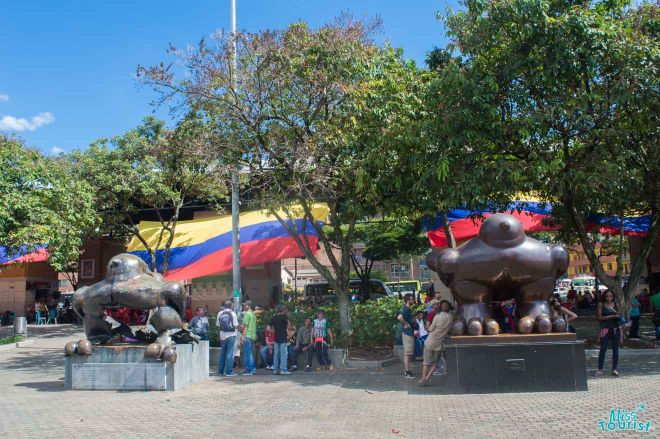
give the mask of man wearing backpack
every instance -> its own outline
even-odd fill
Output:
[[[238,325],[238,319],[236,314],[232,309],[232,301],[226,301],[217,316],[216,324],[220,331],[220,337],[221,345],[219,363],[219,374],[229,377],[235,376],[233,370],[234,356],[234,352],[236,340],[236,329]]]

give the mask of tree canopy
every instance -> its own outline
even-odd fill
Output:
[[[178,99],[174,104],[202,112],[229,144],[233,144],[250,184],[246,196],[258,200],[259,206],[270,210],[289,231],[303,253],[337,293],[342,331],[350,331],[348,286],[351,268],[350,257],[352,244],[356,241],[356,225],[360,220],[385,212],[397,193],[402,193],[406,183],[397,169],[405,146],[411,147],[416,139],[407,136],[409,126],[421,111],[421,74],[414,64],[403,59],[401,52],[390,47],[379,47],[372,39],[373,23],[343,18],[314,30],[302,22],[293,24],[284,30],[237,34],[238,68],[234,75],[231,63],[233,39],[226,34],[186,52],[173,49],[188,74],[180,79],[165,65],[137,69],[142,82],[155,86],[165,100]],[[292,205],[301,206],[305,221],[312,224],[332,266],[326,267],[314,255],[315,251],[292,224],[298,213],[288,209]],[[330,210],[328,227],[319,227],[312,215],[311,205],[315,202],[325,202]],[[278,209],[283,209],[288,215],[278,215]]]
[[[657,6],[649,4],[632,7],[626,2],[544,0],[484,1],[468,0],[463,11],[449,13],[445,18],[453,46],[460,54],[440,70],[434,85],[448,110],[441,112],[446,142],[455,142],[485,160],[477,168],[495,165],[501,170],[503,193],[532,193],[553,204],[554,221],[577,236],[601,281],[616,292],[624,292],[627,298],[635,286],[652,242],[658,233],[660,209],[660,182],[657,178],[660,162],[657,152],[658,116],[658,71]],[[607,276],[599,263],[585,221],[594,212],[621,218],[631,215],[647,215],[650,225],[641,253],[633,265],[628,286],[621,291],[621,263],[616,277]],[[488,183],[496,187],[500,182],[489,177]],[[620,255],[625,251],[621,235]]]
[[[47,247],[49,255],[49,262],[56,270],[65,273],[75,287],[78,258],[84,241],[95,234],[100,221],[94,206],[93,190],[89,184],[83,180],[76,178],[65,161],[59,158],[45,157],[35,149],[28,148],[18,139],[0,133],[0,242],[8,255],[13,255],[29,253],[39,247]]]
[[[211,140],[207,125],[202,121],[193,117],[183,119],[174,130],[166,129],[163,121],[150,117],[144,119],[143,124],[119,136],[99,139],[91,144],[86,150],[73,153],[71,157],[75,171],[95,189],[96,208],[103,217],[105,231],[120,239],[133,236],[140,240],[150,255],[149,265],[152,270],[167,271],[169,253],[181,209],[190,205],[200,204],[213,206],[227,198],[227,173],[221,164],[208,160],[206,152]],[[153,239],[145,239],[138,228],[139,218],[145,213],[153,213],[162,226],[160,233]],[[157,258],[157,250],[164,250],[162,258]]]

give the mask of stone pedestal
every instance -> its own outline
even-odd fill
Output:
[[[439,385],[443,393],[490,393],[572,391],[587,390],[584,343],[576,340],[575,334],[546,334],[482,336],[469,336],[451,337],[445,348],[446,376],[433,376],[432,381]]]
[[[164,363],[158,360],[143,358],[146,346],[138,345],[95,346],[91,356],[67,356],[65,363],[65,389],[70,390],[159,390],[174,391],[188,385],[208,379],[209,375],[209,348],[208,341],[203,341],[198,344],[182,344],[176,345],[177,363]]]

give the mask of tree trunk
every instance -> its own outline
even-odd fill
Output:
[[[652,244],[658,235],[660,227],[660,221],[658,211],[652,211],[650,226],[639,253],[633,262],[631,267],[631,271],[625,289],[621,285],[620,279],[609,276],[601,266],[593,244],[584,225],[582,218],[573,205],[570,199],[563,199],[566,206],[584,251],[594,270],[595,274],[602,283],[615,294],[619,302],[618,307],[627,314],[632,292],[636,290],[640,275],[650,252]]]
[[[628,298],[632,297],[637,288],[643,268],[646,266],[653,244],[658,239],[660,228],[660,221],[658,211],[653,211],[651,217],[651,221],[649,229],[638,254],[637,257],[631,266],[631,270],[628,279],[628,281],[623,289]]]
[[[355,271],[359,278],[360,282],[360,289],[362,294],[364,298],[368,298],[371,292],[370,279],[371,267],[373,266],[373,262],[370,258],[366,258],[363,266],[358,262],[356,257],[351,251],[351,261],[353,265]]]
[[[446,235],[447,245],[450,248],[456,248],[457,244],[450,225],[446,211],[442,211],[441,214],[442,221],[445,234]]]
[[[295,224],[295,217],[287,211],[287,219],[283,218],[275,209],[269,209],[270,213],[276,217],[280,224],[284,227],[308,260],[317,271],[325,278],[336,293],[341,333],[347,347],[350,334],[350,302],[349,289],[351,265],[351,238],[356,219],[348,225],[348,232],[345,237],[340,228],[336,228],[337,239],[333,242],[339,242],[339,247],[341,251],[339,262],[332,252],[333,243],[319,225],[315,223],[311,210],[305,200],[299,200],[305,211],[305,221],[309,221],[317,233],[319,241],[323,246],[333,269],[334,273],[321,263],[310,247],[305,232],[305,223],[302,228],[303,232],[301,237],[299,231],[290,224]]]
[[[341,333],[342,347],[347,348],[349,343],[351,329],[350,316],[350,293],[348,288],[344,288],[335,290],[337,298],[337,307],[339,315],[339,321]]]

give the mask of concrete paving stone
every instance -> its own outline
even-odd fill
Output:
[[[418,388],[413,380],[403,379],[400,365],[394,365],[375,372],[370,370],[309,373],[298,372],[289,377],[274,377],[261,371],[254,377],[223,378],[213,374],[209,380],[172,393],[156,392],[64,391],[62,346],[68,341],[82,338],[80,328],[58,324],[52,331],[42,329],[31,331],[35,341],[32,346],[0,353],[0,433],[7,438],[165,438],[171,437],[288,438],[411,438],[415,437],[506,438],[524,438],[547,437],[572,439],[602,437],[597,425],[598,419],[607,419],[611,408],[633,409],[641,403],[647,403],[647,409],[638,418],[652,422],[652,432],[647,437],[657,437],[660,426],[660,356],[649,355],[621,358],[621,378],[589,378],[589,390],[585,392],[466,395],[441,395],[432,387]],[[610,437],[645,437],[637,432],[616,432]],[[593,372],[596,367],[595,358],[587,358],[588,369]]]

